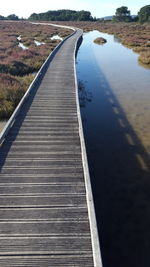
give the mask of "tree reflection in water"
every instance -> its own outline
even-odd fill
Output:
[[[92,100],[92,92],[86,89],[85,85],[83,81],[79,80],[78,82],[78,86],[79,92],[78,90],[79,97],[80,107],[82,108],[86,107],[87,102],[91,102]]]

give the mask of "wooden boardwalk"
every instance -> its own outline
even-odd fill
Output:
[[[24,102],[19,112],[7,134],[0,149],[0,259],[0,267],[9,267],[13,266],[20,267],[46,267],[60,266],[79,267],[84,266],[88,267],[101,267],[101,262],[97,232],[95,221],[93,221],[94,213],[92,199],[89,191],[91,186],[86,181],[86,164],[84,161],[84,152],[82,146],[82,136],[80,127],[78,105],[76,87],[76,79],[74,69],[74,56],[75,46],[77,41],[83,32],[78,29],[58,50],[48,64],[42,71],[32,89],[30,95]]]

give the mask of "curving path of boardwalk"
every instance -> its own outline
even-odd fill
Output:
[[[30,93],[30,96],[24,101],[16,118],[7,125],[5,131],[7,134],[2,133],[1,140],[4,140],[0,149],[0,260],[0,267],[26,267],[51,267],[56,266],[73,267],[79,267],[83,266],[90,267],[98,267],[102,266],[94,212],[86,159],[79,107],[77,97],[77,89],[74,56],[75,49],[77,41],[82,34],[82,30],[77,30],[74,34],[65,41],[54,54],[52,59],[40,73]]]

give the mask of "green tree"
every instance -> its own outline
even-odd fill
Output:
[[[19,20],[18,16],[14,15],[16,14],[12,14],[6,17],[8,18],[6,19],[11,20]]]
[[[79,12],[78,11],[78,16],[77,20],[82,21],[88,21],[92,20],[91,13],[87,11],[83,11],[83,10]]]
[[[114,17],[113,15],[113,20],[119,22],[128,22],[132,20],[130,13],[130,10],[128,10],[128,7],[124,6],[121,7],[116,9],[116,12]]]
[[[83,11],[66,10],[59,10],[55,11],[50,11],[43,13],[38,14],[34,13],[29,17],[29,20],[38,20],[55,21],[93,21],[93,17],[92,17],[90,12],[82,10]]]
[[[5,20],[6,18],[5,17],[0,15],[0,20]]]
[[[142,7],[138,13],[139,18],[139,22],[142,23],[146,22],[150,22],[150,5],[145,5],[147,6]]]

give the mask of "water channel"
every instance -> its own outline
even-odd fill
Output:
[[[131,50],[120,44],[119,40],[112,35],[101,33],[94,31],[85,34],[77,56],[77,73],[79,85],[79,94],[82,118],[86,144],[93,191],[99,232],[102,255],[104,267],[145,267],[150,266],[150,256],[149,252],[150,244],[150,157],[149,159],[150,148],[150,70],[144,68],[138,64],[138,55]],[[98,45],[92,42],[98,36],[104,37],[108,42],[103,45]]]

